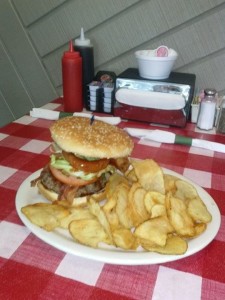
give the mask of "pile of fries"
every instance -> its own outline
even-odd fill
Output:
[[[197,237],[206,230],[207,224],[213,218],[193,185],[174,176],[164,173],[161,167],[152,159],[145,160],[131,160],[131,168],[124,175],[116,173],[110,177],[109,181],[106,186],[104,200],[98,201],[92,196],[85,207],[71,207],[62,202],[58,201],[51,203],[38,203],[26,206],[21,209],[27,218],[33,223],[48,231],[51,231],[58,227],[68,230],[75,241],[85,245],[97,248],[102,246],[104,243],[127,250],[136,250],[141,248],[145,250],[165,254],[177,255],[183,254],[187,251],[189,239]]]

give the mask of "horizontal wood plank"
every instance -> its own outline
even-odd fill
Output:
[[[193,73],[197,75],[196,88],[215,87],[222,95],[225,91],[225,0],[139,0],[116,0],[112,1],[98,0],[56,0],[52,1],[40,0],[0,0],[0,117],[3,121],[0,125],[27,112],[33,106],[41,106],[62,94],[61,56],[68,48],[68,41],[79,36],[81,27],[84,27],[86,37],[90,38],[94,46],[95,71],[102,70],[108,70],[113,71],[117,74],[130,67],[137,67],[135,51],[141,49],[153,49],[163,44],[175,49],[179,55],[174,67],[175,71]]]
[[[98,0],[78,0],[76,1],[68,1],[67,3],[48,18],[44,18],[29,29],[29,34],[37,50],[41,57],[47,55],[56,49],[65,46],[69,39],[74,39],[80,35],[80,28],[83,26],[88,38],[89,34],[86,32],[94,27],[99,26],[104,22],[111,19],[115,15],[131,6],[139,0],[116,0],[112,1]]]
[[[103,33],[104,29],[98,29],[102,32],[96,33],[95,38],[95,42],[98,38],[98,47],[94,49],[96,53],[95,60],[96,71],[101,70],[110,70],[116,72],[117,75],[128,67],[137,67],[137,62],[134,54],[137,49],[153,49],[162,44],[164,44],[177,50],[179,54],[177,61],[174,68],[177,69],[187,68],[189,64],[196,64],[206,57],[211,56],[215,52],[225,48],[225,33],[224,29],[225,23],[225,6],[223,10],[216,11],[212,14],[207,14],[201,19],[195,19],[195,22],[191,23],[191,22],[177,30],[172,31],[172,30],[165,35],[158,36],[145,43],[132,45],[131,36],[129,38],[125,33],[123,41],[113,30],[111,38],[107,43],[102,41],[101,36],[105,36]],[[62,51],[59,50],[44,59],[44,62],[47,68],[51,70],[52,80],[57,88],[61,85],[61,59]],[[224,89],[224,80],[221,76],[217,81],[217,85],[220,91]],[[198,82],[202,83],[207,82],[207,71],[201,74],[202,79]],[[191,65],[189,68],[191,73],[195,73],[195,67],[192,71]],[[119,39],[119,43],[114,43],[117,38]],[[209,30],[211,27],[211,33]]]
[[[34,22],[43,17],[59,6],[63,3],[67,1],[65,0],[55,0],[51,1],[47,0],[12,0],[12,4],[13,4],[15,9],[20,17],[22,21],[25,26],[31,25]]]

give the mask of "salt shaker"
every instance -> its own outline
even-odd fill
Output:
[[[197,127],[204,130],[210,130],[213,128],[215,119],[216,105],[216,90],[214,89],[205,89],[204,92],[204,98],[201,100],[200,105],[198,117],[197,122]]]

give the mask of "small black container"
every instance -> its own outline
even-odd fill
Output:
[[[94,49],[92,44],[91,43],[90,39],[85,38],[83,28],[81,28],[81,32],[80,37],[81,38],[75,39],[75,44],[74,49],[79,52],[82,58],[82,75],[83,95],[83,101],[85,105],[87,97],[87,92],[86,85],[93,81],[94,77]]]

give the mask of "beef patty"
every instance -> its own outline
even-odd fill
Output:
[[[40,179],[42,183],[46,188],[55,192],[60,195],[61,194],[62,194],[66,187],[69,187],[67,185],[62,183],[55,178],[52,174],[48,166],[46,166],[42,171],[40,175]],[[75,197],[81,197],[96,193],[102,190],[105,186],[110,176],[110,171],[106,173],[102,174],[97,181],[88,185],[79,187],[76,191],[75,193]]]

